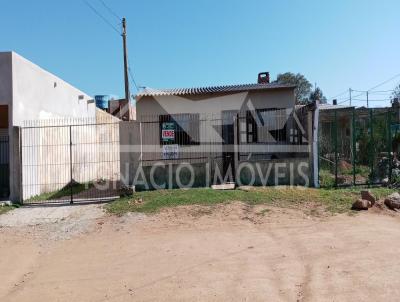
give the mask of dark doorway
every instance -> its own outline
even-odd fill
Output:
[[[0,197],[1,199],[6,198],[8,198],[10,193],[9,182],[9,140],[8,136],[0,136]]]
[[[235,118],[237,115],[237,111],[222,111],[222,134],[223,144],[222,148],[223,152],[222,154],[223,160],[223,178],[230,182],[235,182],[235,150],[234,146],[235,142],[235,128],[234,126]]]
[[[9,179],[10,181],[9,168],[9,139],[8,132],[9,122],[8,105],[0,105],[0,197],[1,199],[9,197],[10,192]]]

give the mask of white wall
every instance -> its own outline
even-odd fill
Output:
[[[66,117],[95,117],[95,103],[88,104],[87,101],[92,98],[56,76],[48,72],[31,62],[16,53],[12,52],[12,56],[13,110],[12,114],[13,126],[22,126],[24,120],[29,120],[44,119]],[[80,95],[84,96],[83,100],[79,100]]]
[[[88,100],[92,99],[91,97],[62,80],[19,55],[13,52],[0,52],[0,105],[8,105],[9,109],[10,175],[11,199],[17,200],[19,186],[16,180],[19,168],[15,165],[13,154],[19,150],[13,150],[14,143],[13,130],[12,126],[23,126],[23,121],[28,120],[33,120],[57,118],[96,118],[95,103],[88,104]],[[78,99],[82,95],[84,99]]]

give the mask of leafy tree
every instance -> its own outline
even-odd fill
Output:
[[[309,102],[309,98],[311,93],[312,84],[305,78],[305,76],[299,73],[295,74],[290,72],[285,72],[287,73],[279,74],[277,78],[276,82],[284,84],[289,84],[296,85],[297,87],[295,91],[295,93],[296,99],[298,103],[305,103]]]
[[[327,103],[327,99],[324,95],[322,91],[319,87],[315,87],[317,88],[315,90],[311,92],[309,99],[313,102],[318,100],[321,102],[319,103],[325,104]]]
[[[392,97],[393,95],[393,98],[399,98],[400,100],[400,83],[394,90]]]

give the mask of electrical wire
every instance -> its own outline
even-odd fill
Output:
[[[128,62],[128,72],[131,79],[137,91],[139,91],[139,87],[133,76],[130,65],[129,64]]]
[[[340,93],[330,99],[333,99],[338,98],[338,97],[343,95],[350,92],[348,91],[350,90],[345,90],[344,92]]]
[[[400,77],[400,73],[383,82],[369,89],[368,91],[371,91],[387,83],[388,83],[393,80],[397,78],[398,77]]]
[[[86,0],[82,0],[95,14],[103,20],[106,24],[120,35],[121,35],[121,31],[119,30],[106,18],[95,8]]]
[[[102,0],[99,0],[99,3],[100,1],[102,5],[108,10],[111,15],[112,15],[120,21],[123,19],[113,10]]]

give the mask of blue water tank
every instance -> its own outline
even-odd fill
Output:
[[[101,109],[105,110],[109,109],[109,103],[111,98],[110,95],[97,95],[94,97],[96,102],[96,107],[100,108]]]

